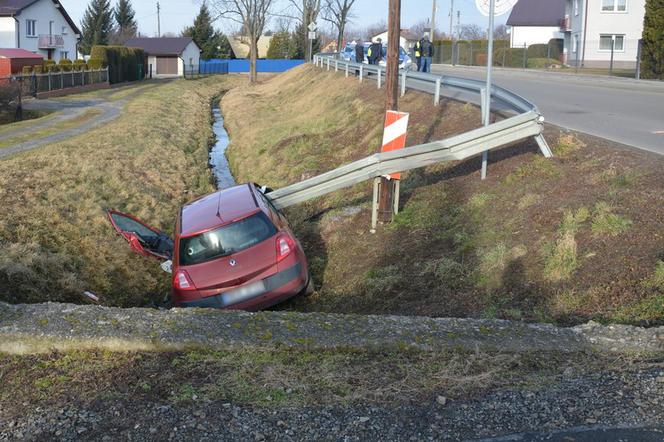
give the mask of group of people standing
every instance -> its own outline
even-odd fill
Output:
[[[425,33],[422,38],[415,44],[414,51],[415,60],[418,72],[430,72],[432,60],[434,53],[434,47],[429,38],[429,34]],[[383,58],[383,47],[381,38],[377,38],[367,49],[367,58],[370,65],[377,65]],[[355,47],[355,58],[357,63],[364,63],[365,49],[362,41],[358,40]]]

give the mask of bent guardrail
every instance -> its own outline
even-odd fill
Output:
[[[375,154],[314,177],[271,192],[269,196],[277,208],[285,208],[367,180],[393,173],[406,171],[444,161],[462,160],[490,150],[535,136],[539,147],[545,157],[551,157],[552,153],[542,135],[544,119],[535,105],[523,98],[503,88],[492,86],[492,98],[501,103],[508,109],[514,111],[517,115],[477,129],[446,139],[406,148],[402,150]],[[402,95],[406,90],[410,81],[423,82],[433,86],[434,102],[439,103],[441,88],[445,87],[484,94],[485,88],[482,82],[458,77],[440,76],[425,73],[401,71],[400,76]],[[360,81],[366,78],[366,74],[373,73],[380,88],[385,70],[380,66],[363,64],[339,60],[331,56],[315,55],[313,64],[320,66],[326,64],[328,69],[344,69],[347,77],[351,70],[357,72]]]

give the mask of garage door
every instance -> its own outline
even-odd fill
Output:
[[[178,57],[157,57],[157,75],[178,75]]]

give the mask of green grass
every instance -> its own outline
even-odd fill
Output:
[[[7,132],[19,129],[27,128],[36,123],[41,123],[49,120],[58,115],[58,113],[51,110],[41,109],[29,110],[31,109],[23,109],[23,120],[18,122],[14,122],[14,114],[0,113],[0,136]]]
[[[545,260],[544,275],[547,280],[554,282],[558,282],[570,279],[578,267],[577,249],[578,245],[575,237],[581,227],[590,217],[590,213],[587,208],[581,207],[574,212],[567,210],[564,215],[563,220],[559,228],[558,237],[554,244],[546,244],[544,250]]]
[[[612,213],[613,209],[607,202],[598,202],[595,207],[593,214],[592,227],[592,232],[597,236],[606,236],[615,237],[629,230],[633,223],[632,221],[625,217]]]

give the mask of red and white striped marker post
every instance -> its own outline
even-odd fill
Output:
[[[393,111],[387,111],[386,116],[381,153],[388,152],[405,148],[405,146],[409,117],[408,113]],[[377,225],[379,204],[380,184],[381,178],[377,177],[374,181],[373,210],[372,213],[372,231],[374,231]],[[399,201],[399,181],[402,173],[398,172],[384,176],[389,180],[395,180],[395,186],[392,205],[394,214],[398,213]]]

